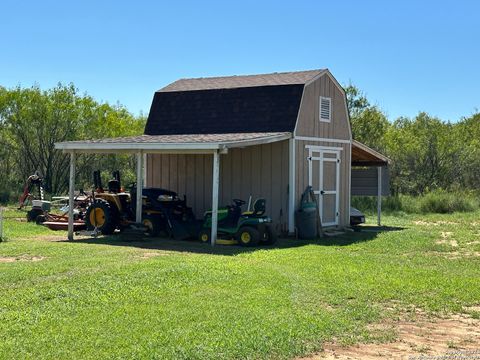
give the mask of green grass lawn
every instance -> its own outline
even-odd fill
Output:
[[[161,241],[121,242],[118,237],[59,241],[65,234],[15,220],[24,215],[9,210],[5,229],[8,240],[0,244],[0,258],[15,258],[19,261],[0,262],[0,358],[16,359],[185,358],[289,358],[321,350],[323,342],[333,340],[346,344],[360,342],[392,340],[395,333],[372,333],[367,325],[398,316],[418,307],[433,315],[466,312],[466,307],[480,304],[480,212],[448,215],[414,215],[384,216],[383,220],[389,231],[348,233],[343,236],[310,242],[283,240],[274,248],[247,249],[221,246],[214,248],[194,242]]]

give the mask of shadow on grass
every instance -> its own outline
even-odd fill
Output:
[[[405,229],[404,227],[376,226],[365,225],[355,227],[353,232],[347,232],[341,235],[330,237],[324,237],[315,242],[316,243],[323,246],[346,246],[351,245],[357,243],[367,242],[373,240],[380,234],[386,232],[397,231],[401,231]]]
[[[173,251],[181,253],[192,253],[207,254],[229,256],[261,250],[295,248],[309,245],[328,246],[347,246],[352,244],[366,242],[375,239],[380,233],[388,231],[399,231],[404,229],[400,227],[388,227],[362,226],[360,230],[352,232],[350,231],[340,235],[320,238],[316,240],[299,240],[292,238],[281,238],[273,245],[268,245],[253,247],[244,247],[237,245],[218,245],[214,247],[206,244],[203,244],[196,240],[176,240],[164,238],[152,238],[144,237],[131,240],[126,240],[125,236],[117,235],[93,238],[81,238],[70,242],[75,243],[132,247],[144,249],[156,250]]]

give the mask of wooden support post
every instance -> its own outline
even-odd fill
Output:
[[[71,241],[74,239],[74,201],[75,179],[75,154],[74,150],[70,154],[70,163],[69,186],[69,196],[68,219],[68,240]]]
[[[142,199],[143,193],[143,153],[138,151],[137,155],[137,159],[136,190],[136,222],[138,223],[142,223],[142,211],[143,203]]]
[[[288,197],[288,234],[295,234],[295,222],[294,218],[295,214],[295,196],[296,192],[295,179],[295,139],[289,139],[289,174]]]
[[[143,153],[143,187],[146,187],[147,185],[147,154],[145,153]]]
[[[220,157],[218,149],[213,155],[213,165],[212,198],[212,213],[211,236],[211,245],[214,246],[216,242],[217,238],[218,222],[218,206],[219,184],[219,177]]]
[[[381,227],[381,212],[382,192],[382,167],[380,166],[378,167],[377,168],[377,225]]]

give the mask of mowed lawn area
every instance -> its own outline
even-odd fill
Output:
[[[93,239],[81,238],[72,242],[64,241],[65,233],[52,232],[42,227],[18,221],[23,213],[7,211],[6,232],[8,240],[0,244],[0,358],[39,359],[170,358],[174,359],[289,358],[310,354],[322,349],[322,343],[333,341],[340,344],[393,340],[396,331],[372,332],[372,325],[418,309],[435,316],[465,312],[478,319],[480,313],[471,308],[480,304],[480,213],[444,215],[413,215],[383,216],[384,224],[391,228],[383,232],[357,232],[318,241],[281,240],[276,247],[248,249],[237,247],[218,246],[214,249],[193,241],[149,240],[126,242],[117,237]]]

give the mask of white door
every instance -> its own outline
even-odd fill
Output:
[[[308,160],[309,170],[309,184],[312,188],[318,200],[320,217],[322,222],[322,226],[333,226],[338,225],[339,221],[340,163],[340,150],[328,149],[317,147],[310,147]]]

